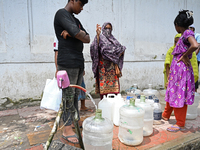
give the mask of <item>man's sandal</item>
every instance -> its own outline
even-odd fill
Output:
[[[77,135],[75,134],[71,136],[63,136],[62,134],[62,138],[66,140],[71,143],[75,144],[79,144],[79,142],[74,142],[68,139],[70,138],[74,138],[74,137],[78,139]]]

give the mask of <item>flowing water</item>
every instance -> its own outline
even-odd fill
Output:
[[[96,105],[94,100],[90,94],[88,94],[90,93],[86,91],[86,93],[90,98],[94,105],[96,110],[97,110],[97,105]]]

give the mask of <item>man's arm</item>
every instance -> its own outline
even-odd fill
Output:
[[[82,30],[81,29],[79,33],[75,35],[75,39],[76,38],[83,42],[84,43],[90,43],[90,38],[89,34],[85,34],[87,33]]]
[[[58,66],[57,63],[58,49],[58,40],[56,36],[54,39],[54,47],[55,57],[54,55],[55,63],[56,70],[55,74],[55,78],[57,75],[57,70],[58,72],[57,67]]]
[[[57,19],[60,24],[64,29],[65,30],[67,31],[70,36],[78,39],[84,43],[89,43],[90,41],[90,37],[85,31],[80,29],[77,25],[74,19],[69,15],[69,16],[62,14],[62,12],[60,12],[57,17]]]

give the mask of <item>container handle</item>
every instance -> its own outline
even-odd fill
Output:
[[[107,94],[107,98],[115,98],[117,96],[114,94]]]

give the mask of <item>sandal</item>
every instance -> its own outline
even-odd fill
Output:
[[[77,135],[75,134],[71,136],[66,136],[62,135],[62,138],[66,140],[71,143],[75,144],[79,144],[79,142],[74,142],[69,140],[69,138],[70,138],[74,137],[78,139]]]
[[[173,124],[171,127],[167,128],[167,131],[172,132],[177,132],[182,130],[182,128],[177,126],[173,126]],[[174,129],[173,130],[173,128],[174,128]]]

